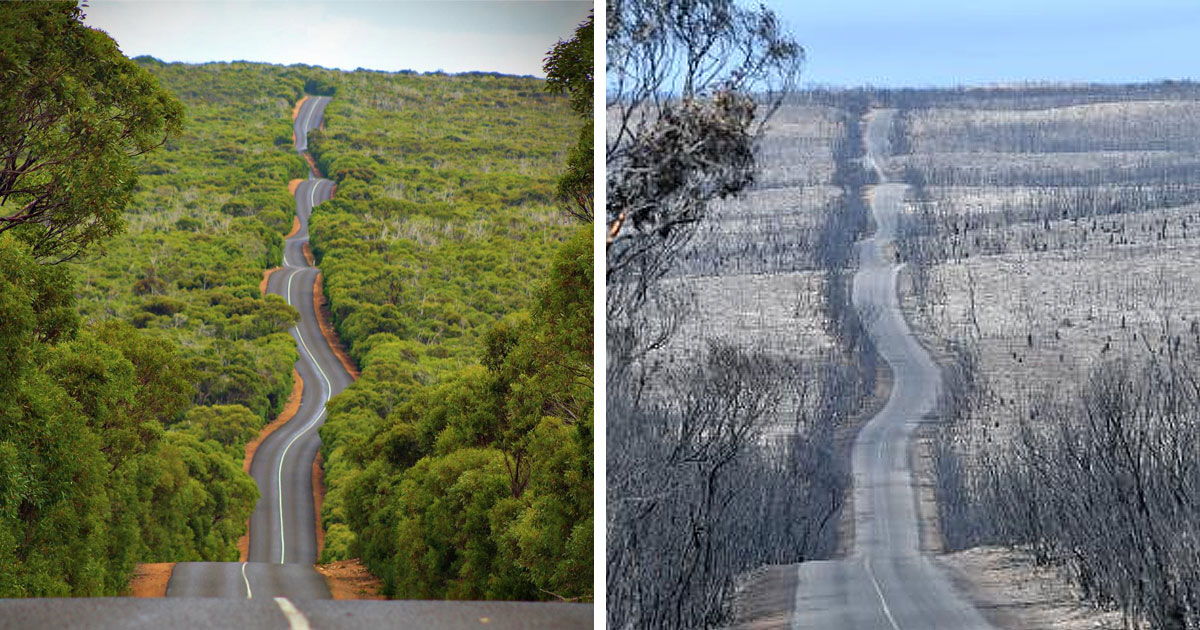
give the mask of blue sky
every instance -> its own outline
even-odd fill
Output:
[[[809,57],[801,77],[804,84],[903,86],[973,85],[1025,81],[1077,81],[1116,82],[1200,78],[1200,0],[766,0],[765,4],[775,10],[805,48]]]
[[[151,55],[163,60],[194,62],[244,60],[286,64],[299,63],[351,70],[359,67],[390,71],[402,70],[459,72],[485,71],[542,77],[543,56],[560,39],[570,39],[577,24],[585,19],[593,3],[566,0],[540,1],[442,1],[400,2],[387,0],[323,2],[246,1],[90,0],[84,23],[109,33],[127,56]]]

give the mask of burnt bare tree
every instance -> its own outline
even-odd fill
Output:
[[[830,552],[835,518],[841,505],[844,485],[834,458],[832,425],[817,419],[797,418],[794,434],[765,444],[761,433],[783,397],[795,392],[803,377],[796,366],[716,341],[702,366],[687,366],[668,376],[675,397],[634,408],[621,398],[610,402],[609,446],[621,453],[610,458],[608,477],[609,511],[607,546],[609,626],[617,628],[684,628],[712,626],[724,622],[734,574],[769,563],[795,562]]]
[[[936,304],[948,278],[965,272],[969,310],[956,321],[966,338],[948,343],[940,412],[944,418],[932,447],[940,530],[949,550],[996,544],[1019,550],[1038,563],[1058,568],[1094,604],[1123,611],[1128,626],[1180,630],[1200,628],[1200,327],[1194,318],[1163,317],[1159,328],[1126,323],[1126,316],[1161,308],[1117,274],[1096,273],[1099,283],[1125,286],[1086,306],[1119,314],[1122,347],[1109,334],[1098,354],[1083,360],[1092,366],[1074,385],[1038,385],[1044,365],[1018,378],[995,377],[1010,390],[993,389],[997,340],[1010,335],[1022,351],[1059,340],[1058,327],[1071,328],[1071,319],[1054,313],[1055,329],[1039,334],[1024,280],[1014,303],[1005,307],[1015,320],[991,320],[986,340],[976,319],[974,281],[990,262],[963,264],[974,258],[1003,254],[1023,268],[1050,257],[1107,262],[1117,249],[1163,253],[1157,243],[1188,241],[1200,219],[1200,189],[1195,182],[1200,108],[1196,83],[1164,83],[1133,86],[1058,86],[1009,89],[899,90],[874,95],[899,110],[890,144],[908,149],[893,158],[910,186],[909,209],[899,227],[897,254],[909,264],[914,297],[920,305]],[[996,323],[1011,327],[997,334]]]
[[[1061,566],[1088,600],[1121,609],[1130,622],[1148,622],[1150,627],[1177,630],[1200,628],[1200,555],[1195,544],[1200,532],[1200,375],[1197,339],[1168,333],[1160,336],[1162,344],[1141,356],[1098,365],[1077,391],[1058,403],[1039,393],[1027,401],[1013,435],[984,449],[961,448],[962,441],[945,440],[937,455],[939,505],[948,545],[955,549],[981,544],[997,544],[1027,549],[1039,563]]]
[[[641,302],[648,286],[665,274],[680,246],[687,241],[713,201],[739,193],[754,180],[754,143],[764,123],[798,75],[803,50],[784,33],[772,11],[743,9],[730,0],[611,0],[607,20],[607,190],[607,269],[609,290],[619,294],[609,301],[610,318]]]
[[[615,628],[687,628],[712,626],[725,620],[735,574],[764,564],[795,561],[828,553],[844,489],[844,472],[833,462],[832,427],[823,413],[796,412],[796,418],[782,418],[784,401],[807,397],[820,377],[794,362],[751,352],[717,339],[695,340],[701,359],[661,361],[656,355],[678,332],[680,320],[696,315],[685,292],[669,287],[664,278],[684,267],[718,269],[710,259],[685,253],[716,201],[736,196],[755,181],[757,143],[766,121],[796,77],[803,52],[767,9],[748,9],[730,0],[613,0],[608,11],[607,253],[608,387],[608,520],[607,524],[608,626]],[[767,439],[768,427],[790,427],[786,437]]]

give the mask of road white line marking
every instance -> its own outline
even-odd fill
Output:
[[[308,621],[300,611],[285,597],[275,597],[274,600],[287,619],[289,626],[292,630],[312,630]]]
[[[243,562],[241,569],[242,576],[246,586],[247,597],[248,599],[252,598],[251,588],[246,573],[246,562]]]
[[[331,383],[327,375],[321,367],[315,356],[307,345],[298,326],[295,329],[299,340],[305,352],[316,367],[318,371],[321,375],[326,385],[326,396],[321,404],[324,405],[328,400],[328,395],[332,390]],[[291,278],[289,278],[288,291],[288,303],[291,304]]]
[[[322,182],[320,180],[316,180],[314,185],[310,186],[310,207],[309,214],[311,218],[312,210],[315,205],[315,192],[319,187]],[[287,256],[286,241],[283,256],[283,262],[285,266],[292,266],[301,267],[305,265],[292,265]]]
[[[322,402],[318,403],[321,412],[290,440],[282,452],[277,469],[277,489],[280,526],[280,539],[281,545],[280,564],[284,564],[286,555],[286,549],[284,525],[284,515],[282,485],[282,468],[288,452],[292,444],[311,429],[318,422],[325,416],[325,407],[332,389],[330,380],[304,340],[301,329],[297,326],[293,328],[305,354],[317,369],[324,381],[325,387],[320,396]],[[289,278],[286,297],[288,304],[292,304],[292,281],[297,273],[293,273]]]
[[[287,244],[285,240],[285,246],[283,256],[283,266],[288,267],[297,267],[301,265],[293,265],[289,260],[287,255],[288,253]]]
[[[881,603],[883,611],[893,630],[901,630],[894,618],[892,614],[879,584],[871,568],[869,557],[864,557],[865,568],[869,578]]]
[[[325,388],[321,395],[320,412],[291,439],[285,447],[280,457],[276,475],[280,532],[280,564],[284,564],[286,556],[286,543],[282,483],[282,470],[288,452],[294,443],[324,417],[326,404],[332,391],[332,386],[330,380],[305,341],[298,325],[294,329],[296,337],[303,349],[304,354],[313,364],[324,380]],[[313,112],[323,97],[315,97],[310,103],[303,127],[305,146],[303,150],[307,148],[307,135]],[[292,624],[293,628],[301,627],[308,628],[307,622],[285,598],[275,598],[281,608],[288,615],[287,605],[298,616],[303,625]],[[314,177],[310,170],[310,217],[315,204],[315,193],[322,182]],[[284,296],[287,303],[292,306],[292,285],[297,269],[289,274]],[[284,266],[292,267],[287,257],[286,244],[283,259]],[[246,579],[248,597],[250,597],[249,583]],[[241,570],[245,579],[245,562]],[[306,265],[295,265],[296,268],[302,268]],[[289,620],[294,621],[289,613]]]
[[[288,451],[294,442],[310,430],[318,422],[325,416],[324,401],[321,404],[321,412],[290,440],[286,446],[281,456],[277,474],[277,491],[279,496],[281,553],[280,560],[280,564],[284,564],[285,556],[285,542],[282,491],[282,468]]]
[[[298,326],[295,327],[297,337],[305,352],[321,375],[326,386],[326,392],[331,394],[332,388],[330,380],[304,340],[303,336]],[[292,305],[291,297],[292,293],[291,288],[291,283],[295,273],[289,279],[286,298],[289,305]],[[329,399],[327,394],[324,401]]]
[[[319,104],[321,97],[316,97],[311,104],[302,130],[304,134],[304,146],[301,150],[307,150],[307,132],[310,130],[309,125],[311,121],[311,117],[316,105]]]

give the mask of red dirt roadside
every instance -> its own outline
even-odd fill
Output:
[[[134,576],[130,583],[130,593],[132,597],[149,598],[156,598],[165,597],[168,584],[176,562],[168,563],[142,563],[137,565]]]
[[[271,434],[292,419],[299,408],[303,391],[304,383],[297,371],[293,368],[293,387],[288,399],[277,418],[262,429],[257,437],[246,445],[243,466],[245,473],[249,473],[257,447]],[[249,537],[249,521],[247,521],[246,533],[238,540],[239,562],[244,562],[248,559]]]
[[[307,95],[302,98],[296,102],[293,109],[292,118],[294,122],[298,116],[298,115],[303,103],[307,100],[308,96]],[[295,132],[293,128],[292,139],[294,145],[296,141]]]
[[[382,581],[368,572],[359,559],[352,559],[321,565],[314,565],[315,569],[323,576],[330,589],[334,600],[381,600],[386,599],[380,592],[382,585]]]
[[[304,102],[307,100],[308,96],[307,95],[302,98],[295,103],[292,115],[293,122],[297,118],[300,110]]]
[[[316,311],[320,328],[328,343],[351,377],[357,381],[360,374],[332,327],[331,318],[323,292],[323,274],[319,271],[314,288],[314,307]]]

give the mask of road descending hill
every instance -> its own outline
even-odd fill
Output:
[[[909,452],[912,433],[934,408],[940,382],[938,369],[910,331],[899,308],[895,284],[900,266],[894,263],[890,248],[907,186],[888,182],[882,170],[875,167],[882,183],[874,188],[870,206],[877,227],[873,235],[859,244],[859,268],[854,280],[854,304],[866,321],[876,347],[893,372],[893,385],[886,405],[860,432],[852,449],[854,547],[848,559],[801,563],[792,628],[900,629],[907,628],[983,629],[991,626],[955,589],[921,549]],[[891,125],[891,112],[876,112],[866,130],[867,158],[871,165],[886,145]]]
[[[308,240],[308,221],[315,206],[331,197],[332,182],[312,176],[294,190],[299,229],[285,241],[281,271],[270,275],[268,292],[279,295],[300,312],[300,319],[292,330],[300,357],[294,366],[305,384],[299,410],[288,423],[268,436],[259,446],[250,470],[262,494],[251,517],[248,563],[178,563],[168,586],[167,595],[182,597],[225,597],[234,596],[287,597],[295,599],[330,598],[324,579],[311,567],[317,558],[316,524],[311,470],[320,442],[316,429],[324,419],[326,402],[352,381],[320,330],[315,308],[314,291],[318,270],[308,264],[303,249]],[[318,128],[328,97],[310,97],[303,102],[296,120],[296,150],[304,151],[308,131]]]

